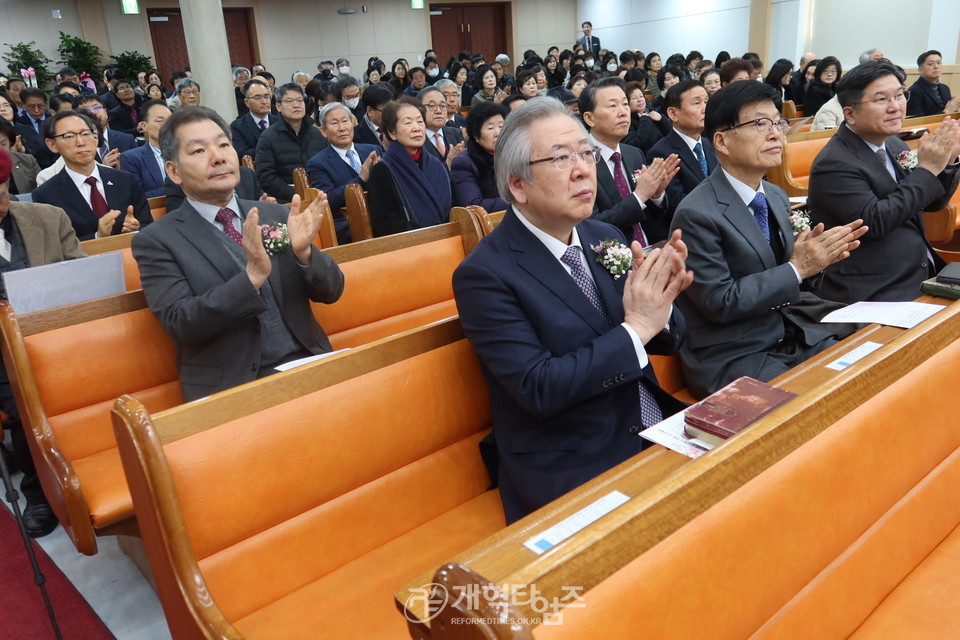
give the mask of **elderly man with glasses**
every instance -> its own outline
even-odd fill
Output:
[[[763,180],[764,174],[781,163],[787,123],[779,113],[779,93],[770,85],[754,82],[735,82],[719,90],[707,103],[703,135],[712,142],[719,166],[680,203],[673,218],[672,229],[682,231],[690,253],[687,264],[694,273],[693,283],[677,302],[689,324],[689,337],[679,351],[685,379],[693,395],[703,397],[744,375],[766,382],[833,344],[841,333],[849,332],[855,325],[835,327],[816,324],[826,313],[842,305],[824,302],[811,291],[817,287],[817,277],[826,267],[848,257],[868,230],[859,219],[826,231],[822,225],[796,233],[791,225],[789,200],[782,189]]]
[[[684,264],[686,250],[678,232],[666,246],[645,256],[638,242],[628,248],[626,238],[611,224],[591,219],[597,187],[596,168],[597,154],[583,125],[557,100],[535,99],[512,112],[501,131],[495,153],[495,172],[499,193],[511,206],[500,225],[463,261],[454,274],[453,285],[461,322],[483,365],[489,386],[500,493],[508,523],[515,521],[641,451],[645,443],[637,433],[685,406],[659,387],[647,354],[673,352],[684,337],[683,317],[671,304],[692,279]]]

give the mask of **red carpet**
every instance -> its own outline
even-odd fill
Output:
[[[33,573],[27,554],[12,514],[5,506],[0,506],[0,639],[31,640],[49,640],[55,637],[39,588],[34,582]],[[41,571],[46,579],[47,591],[64,640],[114,640],[114,637],[69,581],[38,545],[34,542],[34,548]]]

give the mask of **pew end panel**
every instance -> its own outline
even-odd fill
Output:
[[[372,224],[370,218],[369,207],[366,193],[359,184],[352,183],[345,187],[344,195],[346,204],[345,208],[346,216],[350,230],[352,243],[373,238]]]

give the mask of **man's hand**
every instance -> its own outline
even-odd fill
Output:
[[[306,207],[301,212],[301,201],[299,196],[295,195],[291,204],[287,225],[292,249],[299,263],[305,266],[310,264],[312,255],[311,247],[319,232],[323,212],[328,210],[328,199],[324,191],[319,191],[318,196]]]
[[[953,96],[946,104],[944,110],[946,113],[957,112],[960,108],[960,96]]]
[[[642,250],[636,241],[631,246],[636,266],[639,254],[640,266],[628,273],[623,298],[626,323],[635,330],[644,345],[662,331],[667,323],[672,305],[677,296],[693,282],[693,271],[686,271],[684,261],[673,240],[661,249],[656,249],[646,256],[642,256]],[[679,237],[675,235],[676,241],[681,244]]]
[[[642,168],[635,186],[634,192],[641,202],[661,197],[666,187],[679,170],[680,159],[676,154],[672,154],[666,158],[655,158],[649,165]]]
[[[834,227],[826,231],[822,223],[802,232],[797,236],[790,261],[797,269],[803,280],[819,273],[829,266],[849,257],[850,253],[860,245],[859,238],[867,232],[869,228],[863,225],[863,219],[858,219],[847,225]]]
[[[115,169],[120,170],[120,158],[121,152],[117,149],[113,149],[108,152],[104,158],[102,164],[109,166]]]
[[[360,180],[365,183],[369,180],[370,173],[372,166],[379,162],[379,157],[376,151],[372,151],[363,163],[359,175]]]
[[[452,164],[454,160],[465,148],[465,142],[461,142],[456,145],[448,149],[448,153],[446,158],[446,162],[448,169],[452,169]]]
[[[960,124],[957,120],[950,118],[945,118],[933,132],[924,134],[919,141],[918,156],[918,166],[928,170],[935,175],[941,173],[947,165],[955,161],[960,152]]]
[[[277,202],[276,198],[271,196],[265,192],[261,194],[258,200],[261,202],[273,203]]]
[[[259,222],[259,210],[255,207],[250,209],[242,228],[242,246],[247,257],[246,272],[253,285],[258,291],[272,271],[272,263],[264,247]]]
[[[98,230],[97,237],[104,238],[113,235],[113,228],[115,220],[122,214],[119,210],[110,210],[101,217],[98,222]]]
[[[134,215],[134,207],[129,204],[122,226],[121,233],[127,233],[139,230],[141,225]]]

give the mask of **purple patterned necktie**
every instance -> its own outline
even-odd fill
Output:
[[[237,231],[233,224],[234,212],[227,208],[222,208],[216,213],[215,220],[221,224],[224,231],[227,236],[238,244],[242,246],[242,237],[241,233]]]
[[[607,322],[613,326],[613,322],[600,301],[596,285],[586,272],[581,259],[581,248],[577,246],[569,246],[561,258],[562,262],[570,268],[573,279],[581,289],[587,298]],[[663,419],[662,413],[655,399],[650,391],[642,382],[638,382],[641,416],[644,426],[648,427],[658,423]]]
[[[755,219],[760,229],[769,244],[771,237],[771,233],[769,225],[767,200],[762,192],[758,192],[755,196],[750,205]]]
[[[631,191],[628,185],[621,160],[622,157],[620,152],[614,152],[611,157],[614,166],[613,174],[615,183],[622,200],[631,197]],[[633,236],[632,240],[640,243],[641,247],[647,247],[646,238],[639,223],[633,224]]]

